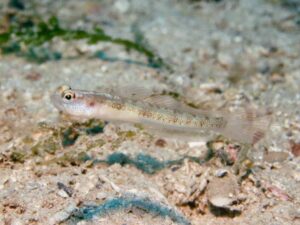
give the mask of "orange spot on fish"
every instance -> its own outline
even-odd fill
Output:
[[[90,101],[92,102],[88,102],[90,103],[88,104],[90,107],[94,107],[95,106],[95,102],[94,101]]]

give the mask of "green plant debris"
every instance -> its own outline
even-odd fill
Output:
[[[81,162],[85,162],[92,159],[91,158],[86,152],[85,152],[79,152],[77,156],[77,160]]]
[[[83,207],[78,208],[78,210],[74,212],[68,220],[71,224],[76,224],[80,221],[85,220],[90,220],[95,217],[101,217],[107,214],[112,213],[119,210],[136,208],[141,209],[146,213],[148,213],[165,218],[169,218],[173,221],[178,224],[188,225],[191,224],[182,214],[175,209],[171,207],[161,203],[152,201],[148,198],[141,198],[135,196],[131,197],[124,197],[114,198],[106,201],[100,205],[87,205]]]
[[[19,44],[15,42],[11,43],[10,45],[4,46],[2,48],[2,53],[5,54],[17,53],[21,51],[21,48]],[[1,38],[0,41],[1,43]]]
[[[134,42],[141,46],[150,47],[150,45],[144,35],[144,34],[139,28],[138,24],[134,24],[131,29],[134,36]],[[161,67],[161,63],[159,61],[155,60],[151,59],[153,60],[148,60],[148,66],[155,68],[157,68]],[[169,66],[165,65],[167,69],[171,70],[171,68]]]
[[[86,133],[88,135],[94,135],[105,132],[104,131],[104,128],[106,124],[101,120],[91,119],[83,123],[76,123],[72,124],[72,127],[77,130],[81,132],[79,133]]]
[[[119,131],[118,133],[117,131],[118,137],[118,138],[112,142],[111,148],[114,149],[115,149],[119,148],[122,143],[127,140],[130,139],[134,138],[136,135],[137,134],[133,131]]]
[[[134,162],[137,168],[147,173],[151,174],[162,169],[170,164],[172,164],[175,162],[171,161],[173,162],[168,161],[164,163],[159,161],[156,159],[148,155],[142,154],[138,154]]]
[[[18,162],[23,163],[25,160],[25,155],[26,157],[25,153],[18,151],[13,151],[10,156],[10,159],[14,162]]]
[[[136,132],[130,130],[128,131],[121,131],[117,133],[119,136],[127,139],[128,138],[134,138],[132,137],[136,136]]]
[[[42,63],[50,60],[55,61],[53,60],[58,60],[62,58],[62,54],[60,52],[54,51],[54,52],[49,50],[49,49],[41,47],[30,47],[26,53],[24,55],[20,54],[19,55],[24,57],[31,61],[36,61],[34,62]]]
[[[95,147],[99,148],[101,147],[106,143],[105,140],[101,139],[97,139],[97,140],[92,141],[94,142],[87,142],[87,150],[89,150]]]
[[[123,165],[131,163],[132,161],[126,154],[122,153],[114,153],[110,155],[107,158],[107,163],[110,165],[116,164],[117,163],[123,166]]]
[[[206,155],[205,156],[205,161],[208,161],[212,159],[215,155],[214,149],[213,148],[212,143],[210,140],[206,145],[208,150],[207,151]]]
[[[97,125],[90,128],[88,128],[87,127],[86,132],[88,135],[93,135],[101,133],[103,133],[103,131],[104,127],[101,125]]]
[[[51,138],[52,139],[47,139],[49,140],[45,141],[43,146],[45,151],[50,154],[54,154],[55,152],[58,148],[58,146],[56,142]]]
[[[29,145],[33,144],[34,142],[34,140],[29,136],[27,136],[23,138],[22,141],[24,144]]]
[[[47,164],[56,163],[64,167],[67,167],[68,165],[77,166],[90,160],[92,158],[85,152],[81,152],[77,153],[71,152],[67,152],[62,156],[51,160],[44,163]]]
[[[192,157],[187,156],[179,159],[173,160],[171,160],[161,161],[151,156],[146,154],[142,154],[142,153],[137,155],[133,158],[125,154],[120,152],[117,152],[110,155],[105,159],[107,160],[94,160],[95,163],[102,163],[104,162],[110,165],[116,164],[116,163],[121,165],[123,166],[128,164],[134,166],[138,169],[148,174],[153,174],[165,168],[169,167],[173,165],[180,165],[183,163],[184,159],[188,159],[195,162],[200,164],[204,162],[198,158]]]
[[[55,38],[60,38],[66,41],[75,40],[80,40],[85,39],[88,44],[95,44],[99,42],[108,42],[125,47],[128,50],[133,50],[145,55],[148,60],[148,65],[157,68],[164,67],[169,68],[163,61],[163,60],[141,44],[126,39],[118,38],[114,38],[106,34],[101,28],[97,27],[90,32],[83,30],[68,29],[61,27],[57,18],[52,16],[47,22],[42,21],[36,22],[31,19],[27,19],[26,21],[17,21],[11,24],[7,31],[0,34],[0,46],[3,53],[12,53],[21,52],[25,50],[31,49],[31,56],[36,50],[36,48],[46,43],[51,41]],[[25,55],[30,53],[22,54],[20,55]],[[45,56],[41,57],[45,59]]]
[[[102,139],[98,139],[94,141],[89,141],[90,138],[85,135],[95,135],[103,132],[104,127],[105,123],[99,120],[90,119],[86,122],[82,123],[74,122],[71,126],[66,128],[64,127],[52,128],[54,127],[48,127],[44,124],[40,124],[41,129],[51,132],[51,136],[45,139],[40,141],[31,148],[32,155],[43,155],[45,152],[51,154],[55,154],[56,151],[62,147],[67,147],[73,145],[77,140],[80,135],[87,139],[86,141],[87,151],[92,148],[97,147],[102,147],[106,142]],[[31,141],[27,138],[26,140]],[[33,140],[31,140],[32,145]]]
[[[152,174],[170,165],[171,164],[177,163],[177,159],[176,162],[172,161],[161,162],[151,156],[143,154],[139,154],[134,158],[132,158],[128,156],[123,153],[113,153],[107,157],[106,162],[110,165],[118,163],[119,164],[123,166],[127,164],[133,165],[138,169],[146,173],[151,174]]]
[[[71,128],[69,128],[63,132],[62,131],[61,137],[62,135],[62,145],[63,147],[67,147],[73,145],[79,136],[79,134],[76,130],[76,129],[69,127]]]
[[[173,97],[175,99],[179,99],[180,98],[180,94],[176,92],[169,91],[165,91],[165,89],[162,93],[163,95],[167,95]]]
[[[76,152],[73,149],[64,153],[62,156],[53,158],[49,160],[40,163],[44,165],[49,165],[55,163],[64,167],[71,165],[76,166],[83,164],[87,167],[92,167],[97,164],[108,164],[106,165],[120,164],[121,166],[130,165],[134,166],[134,167],[143,172],[149,174],[153,174],[163,169],[170,167],[174,165],[182,165],[185,159],[201,164],[205,162],[205,160],[198,158],[200,157],[185,156],[178,159],[161,161],[149,155],[141,153],[136,155],[135,158],[121,152],[116,152],[109,155],[104,159],[98,159],[91,156],[85,151]]]
[[[31,151],[32,155],[36,156],[39,155],[40,155],[40,149],[38,144],[34,146],[31,148]]]
[[[57,142],[55,138],[51,137],[43,141],[41,141],[35,145],[31,148],[31,151],[33,155],[40,155],[44,153],[42,152],[46,152],[50,154],[55,154],[56,150],[60,147],[58,142]]]
[[[10,0],[8,4],[9,6],[18,10],[24,10],[25,8],[23,0]]]

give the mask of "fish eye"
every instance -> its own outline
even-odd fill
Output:
[[[69,101],[75,98],[75,94],[72,92],[66,92],[65,94],[64,92],[63,98],[67,100],[68,101]]]
[[[67,94],[64,96],[66,98],[64,99],[71,100],[72,96],[71,94]]]

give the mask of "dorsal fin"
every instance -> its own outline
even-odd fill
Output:
[[[171,96],[167,95],[153,95],[144,99],[143,102],[151,104],[164,108],[177,111],[177,112],[186,113],[193,115],[205,115],[203,116],[213,115],[218,116],[216,115],[212,111],[208,111],[194,108],[186,104],[175,99]]]
[[[180,108],[181,103],[170,96],[164,95],[152,95],[148,97],[143,99],[143,102],[146,103],[154,105],[165,108],[172,109],[170,110],[175,110]]]
[[[194,108],[180,101],[169,95],[163,94],[162,95],[162,91],[157,90],[143,87],[129,84],[131,85],[110,86],[110,87],[101,88],[101,90],[113,96],[117,96],[121,99],[125,99],[137,101],[141,101],[145,103],[172,110],[183,113],[187,113],[193,115],[206,115],[206,116],[214,114],[212,111],[208,111]]]
[[[123,99],[136,100],[142,100],[158,92],[152,89],[139,86],[131,85],[119,85],[121,86],[116,86],[106,87],[101,90],[104,90],[106,92],[112,94],[110,95],[118,96]]]

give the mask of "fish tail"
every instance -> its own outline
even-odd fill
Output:
[[[237,112],[232,113],[231,115],[227,116],[227,123],[225,127],[220,130],[220,133],[225,136],[232,139],[242,143],[252,144],[256,143],[264,137],[271,124],[271,119],[270,115],[263,114],[259,111],[249,107],[250,108],[245,108]]]

